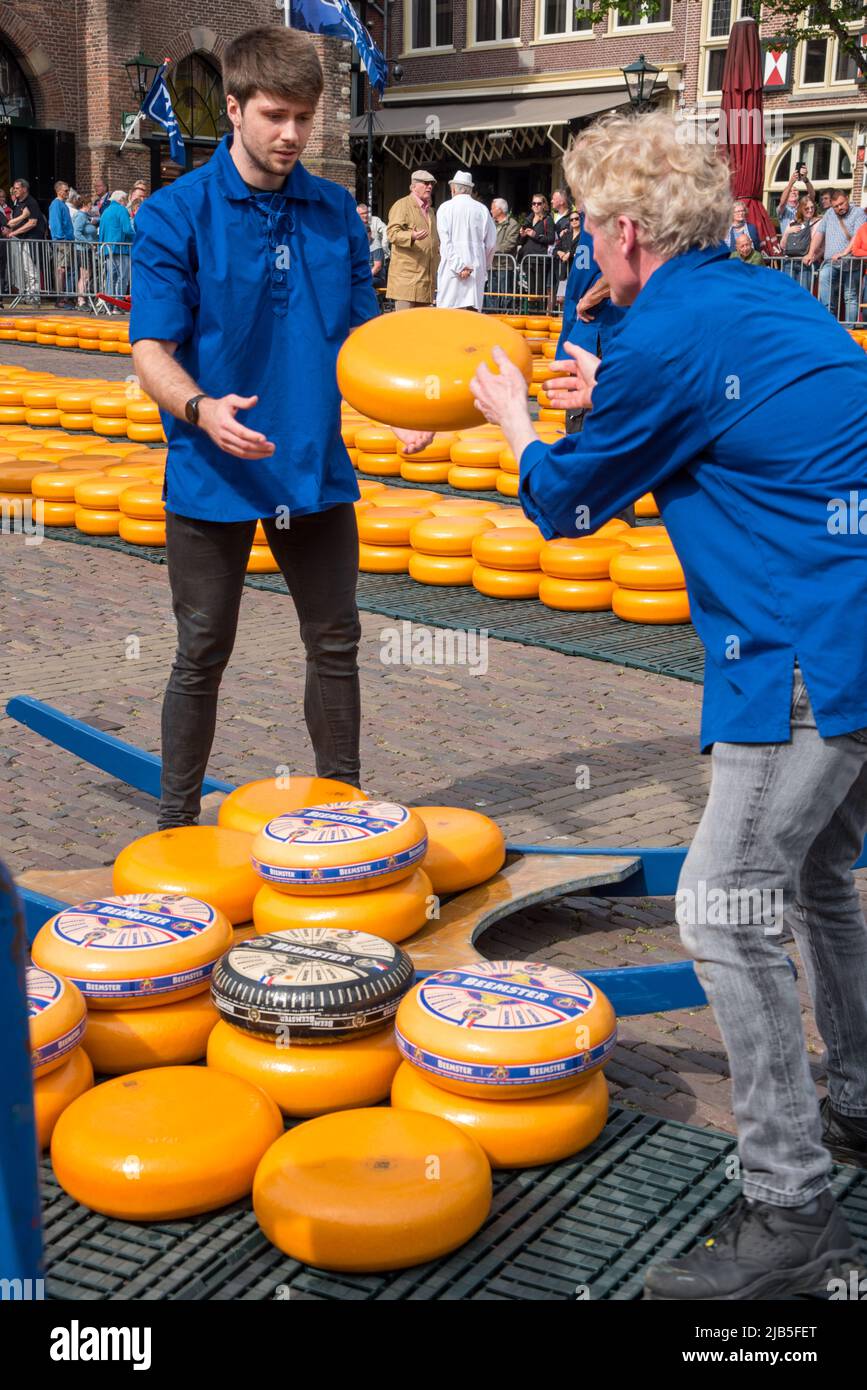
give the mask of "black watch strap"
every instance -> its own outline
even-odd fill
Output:
[[[207,397],[207,393],[203,392],[192,397],[186,402],[185,409],[185,415],[188,422],[194,425],[198,425],[199,421],[199,402]]]

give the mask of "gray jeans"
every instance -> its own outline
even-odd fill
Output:
[[[828,1090],[834,1108],[845,1115],[867,1118],[867,931],[852,872],[867,831],[867,729],[831,738],[820,737],[800,670],[795,667],[790,742],[779,744],[714,744],[710,796],[681,873],[676,912],[683,942],[693,959],[720,1028],[730,1063],[744,1195],[784,1207],[803,1204],[828,1186],[831,1158],[822,1144],[817,1096],[809,1068],[796,985],[781,937],[784,925],[795,935],[827,1057]]]

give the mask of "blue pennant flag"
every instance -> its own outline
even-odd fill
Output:
[[[324,35],[347,39],[353,43],[367,72],[372,88],[381,96],[385,88],[387,79],[387,65],[383,54],[374,42],[369,30],[362,24],[349,0],[291,0],[291,24],[293,28]]]
[[[185,166],[185,149],[165,78],[166,69],[168,65],[164,63],[154,78],[142,106],[142,114],[163,126],[167,133],[169,142],[170,158],[181,166]]]

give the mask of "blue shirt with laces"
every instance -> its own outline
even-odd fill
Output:
[[[867,357],[825,308],[794,281],[774,270],[731,260],[724,245],[681,253],[655,269],[606,347],[583,432],[565,436],[551,447],[538,440],[527,445],[520,459],[520,502],[547,537],[593,531],[646,491],[652,491],[685,573],[692,619],[706,651],[702,733],[703,752],[717,740],[738,743],[788,742],[794,662],[799,662],[823,738],[867,728]],[[808,352],[792,351],[792,343],[809,344]]]
[[[279,191],[253,190],[245,183],[230,155],[231,136],[225,137],[208,163],[154,193],[137,211],[132,262],[132,306],[129,340],[154,339],[178,343],[177,359],[208,396],[259,396],[258,404],[236,417],[276,445],[273,456],[242,460],[219,449],[200,428],[160,411],[168,443],[166,506],[171,512],[199,519],[230,522],[270,516],[288,507],[290,519],[358,499],[359,491],[340,428],[340,398],[336,378],[336,356],[349,331],[379,313],[370,273],[367,235],[348,190],[295,165]]]

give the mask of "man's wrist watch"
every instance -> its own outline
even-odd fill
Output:
[[[186,419],[191,425],[199,425],[199,402],[203,399],[207,398],[207,393],[202,392],[192,397],[186,402],[185,409],[185,415]]]

